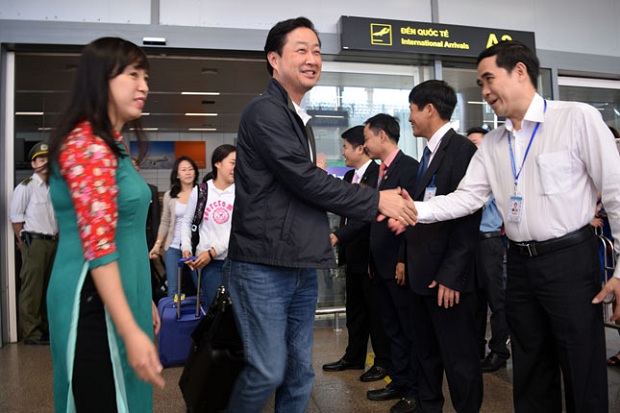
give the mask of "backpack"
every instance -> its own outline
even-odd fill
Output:
[[[199,243],[200,238],[199,233],[199,227],[203,217],[208,197],[208,187],[206,183],[199,183],[197,186],[198,198],[195,213],[192,221],[191,232],[191,240],[192,254],[195,255],[196,248]]]

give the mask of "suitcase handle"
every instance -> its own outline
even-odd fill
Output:
[[[180,291],[181,284],[181,269],[187,261],[193,261],[199,258],[195,256],[191,256],[186,258],[182,258],[178,260],[178,287]],[[197,270],[197,290],[196,311],[195,315],[197,318],[200,317],[200,291],[201,277],[200,270]],[[177,304],[177,319],[181,319],[181,296],[179,292],[179,298]]]

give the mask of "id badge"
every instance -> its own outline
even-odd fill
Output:
[[[427,187],[426,187],[424,196],[423,201],[425,202],[431,199],[436,196],[437,188],[434,186],[429,186]]]
[[[520,196],[511,196],[509,202],[509,210],[508,214],[507,219],[510,222],[520,223],[522,218],[523,202],[523,198]]]

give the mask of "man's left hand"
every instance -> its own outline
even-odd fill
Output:
[[[459,303],[460,299],[460,292],[449,288],[441,284],[438,284],[435,280],[427,287],[433,289],[438,285],[438,289],[437,302],[439,307],[443,306],[447,309]]]
[[[620,305],[618,305],[620,302],[620,278],[613,277],[609,279],[600,292],[596,295],[592,301],[593,304],[598,304],[604,301],[605,297],[610,294],[613,294],[615,297],[616,303],[613,315],[611,316],[610,320],[614,321],[620,318]]]

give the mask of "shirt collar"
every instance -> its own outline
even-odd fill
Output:
[[[366,163],[363,164],[360,168],[355,170],[355,174],[357,174],[358,178],[361,180],[365,172],[372,161],[370,158]]]
[[[533,98],[526,112],[522,121],[522,129],[523,127],[523,122],[538,123],[544,122],[544,100],[540,94],[536,93]],[[511,132],[515,131],[514,130],[514,126],[511,120],[507,118],[506,121],[506,129]]]
[[[298,115],[302,120],[305,126],[306,124],[307,126],[308,121],[313,117],[310,115],[302,108],[293,101],[291,100],[296,111]]]
[[[41,177],[36,173],[33,173],[33,181],[39,186],[44,185],[42,184],[46,184],[45,183]]]
[[[431,153],[435,153],[436,150],[439,146],[443,137],[451,128],[451,126],[449,122],[440,127],[431,137],[427,144]]]
[[[393,161],[400,150],[399,148],[398,148],[391,153],[390,153],[382,163],[383,164],[385,164],[385,169],[389,168],[392,162]]]

